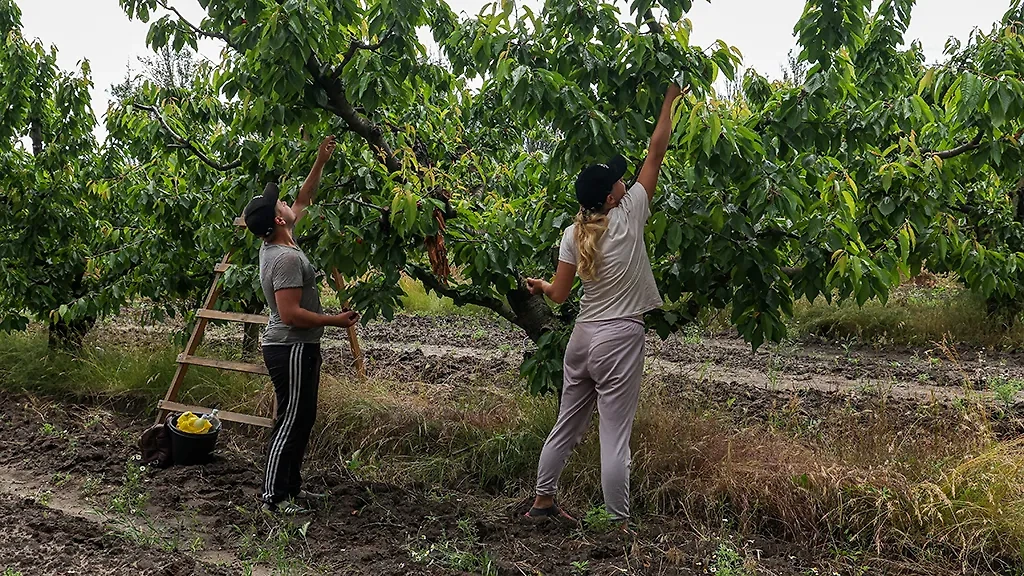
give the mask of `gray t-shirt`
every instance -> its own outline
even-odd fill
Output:
[[[322,314],[322,308],[316,284],[316,272],[304,253],[298,248],[284,245],[264,243],[261,247],[259,256],[260,278],[263,291],[271,311],[268,324],[263,336],[263,344],[319,343],[324,331],[323,327],[304,329],[296,328],[283,323],[279,315],[275,295],[278,290],[292,288],[302,288],[300,307],[315,313]]]
[[[646,190],[640,183],[635,183],[621,199],[619,206],[608,212],[608,228],[596,245],[600,256],[595,272],[597,279],[583,282],[584,294],[580,303],[581,310],[575,322],[591,322],[625,318],[634,318],[663,305],[652,271],[644,239],[644,227],[650,215],[649,200]],[[559,260],[577,266],[578,256],[573,224],[565,230],[560,247]]]

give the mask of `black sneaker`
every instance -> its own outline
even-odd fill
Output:
[[[273,514],[294,515],[305,514],[310,511],[300,506],[289,500],[287,500],[275,504],[265,503],[262,506],[263,511]]]

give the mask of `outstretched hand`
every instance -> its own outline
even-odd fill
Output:
[[[544,295],[544,286],[547,282],[545,280],[532,278],[527,278],[526,283],[529,290],[532,295]]]
[[[337,322],[336,326],[343,328],[348,328],[354,325],[358,322],[360,315],[354,311],[348,310],[336,315]]]
[[[336,147],[336,137],[332,135],[324,139],[319,146],[317,158],[316,162],[322,165],[329,160]]]

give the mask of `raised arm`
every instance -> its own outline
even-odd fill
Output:
[[[655,189],[660,171],[668,146],[672,130],[672,108],[674,100],[683,93],[679,86],[673,81],[669,86],[648,149],[648,153],[637,180],[647,192],[649,201],[653,199]]]
[[[321,181],[323,169],[336,147],[335,136],[331,135],[322,141],[319,147],[317,157],[311,170],[304,182],[292,207],[296,224],[303,218],[307,207],[313,203],[315,195]]]

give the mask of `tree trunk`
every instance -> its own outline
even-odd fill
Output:
[[[38,118],[32,118],[30,122],[30,137],[32,146],[33,156],[37,157],[42,154],[43,150],[42,131],[41,125]]]
[[[51,322],[49,326],[48,343],[50,350],[55,350],[77,355],[82,349],[85,337],[95,324],[97,319],[91,317],[67,322],[62,319],[55,322]]]
[[[562,320],[558,318],[542,296],[531,295],[522,285],[515,290],[509,291],[505,295],[509,305],[515,316],[514,323],[523,329],[534,343],[538,342],[545,332],[562,328],[564,324]]]

